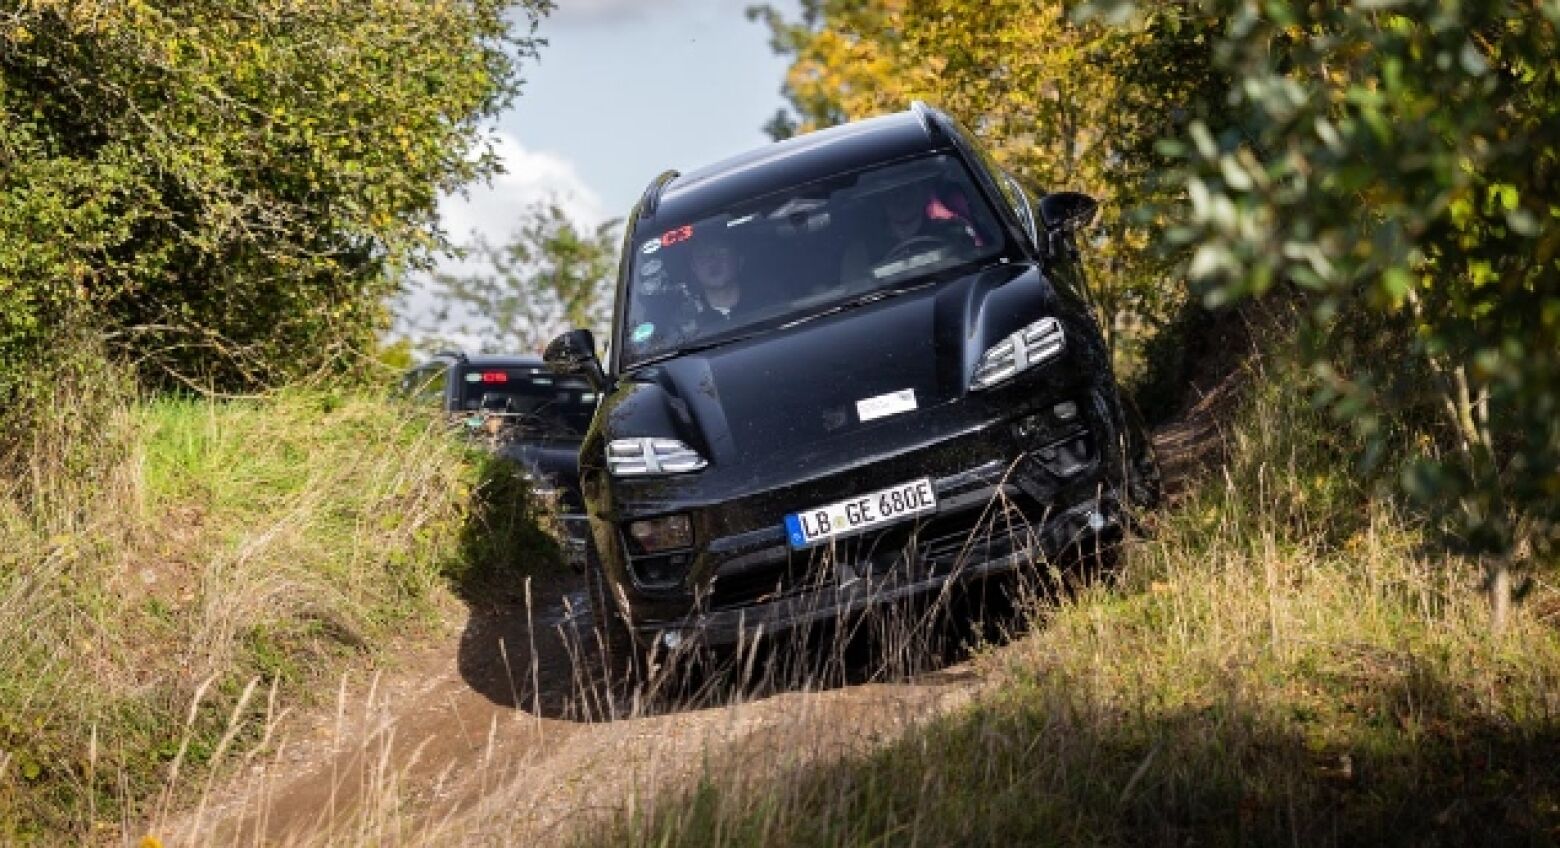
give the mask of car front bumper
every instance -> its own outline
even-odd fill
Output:
[[[1047,551],[1118,538],[1122,522],[1114,499],[1101,498],[1048,517],[1039,525],[998,526],[1013,520],[1013,511],[999,506],[989,511],[977,506],[949,514],[939,510],[938,519],[956,518],[972,509],[987,520],[971,523],[969,532],[943,535],[920,545],[916,553],[902,554],[886,570],[878,557],[857,558],[837,550],[812,557],[814,580],[788,589],[782,585],[742,602],[740,590],[724,593],[726,603],[697,603],[689,614],[670,620],[636,622],[634,628],[640,641],[647,644],[670,633],[674,644],[733,645],[783,631],[825,622],[841,623],[871,609],[918,597],[950,592],[956,585],[1028,567],[1044,560]],[[989,504],[1023,497],[1017,487],[1005,486],[989,493]],[[722,597],[718,575],[709,597]]]
[[[893,456],[841,466],[785,486],[712,504],[680,503],[662,493],[653,507],[655,513],[685,512],[692,515],[702,541],[675,580],[659,586],[644,581],[644,557],[633,556],[613,522],[595,522],[598,546],[604,533],[616,547],[607,574],[619,587],[634,629],[645,643],[671,632],[679,643],[691,639],[710,645],[735,643],[748,636],[849,616],[873,606],[944,590],[949,584],[1004,572],[1094,540],[1120,536],[1120,430],[1101,394],[1077,398],[1083,414],[1065,425],[1032,426],[1035,411],[981,424]],[[936,512],[813,548],[793,551],[782,526],[784,514],[929,475],[937,496]]]

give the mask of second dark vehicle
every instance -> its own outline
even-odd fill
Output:
[[[1157,476],[1148,441],[1121,399],[1077,259],[1074,232],[1093,220],[1095,201],[1074,192],[1033,197],[945,114],[917,103],[907,112],[814,132],[687,174],[669,172],[654,180],[628,218],[608,359],[601,362],[589,331],[573,330],[552,342],[544,358],[554,369],[588,378],[604,395],[580,451],[580,477],[595,549],[587,564],[598,617],[630,629],[641,644],[721,644],[859,610],[1119,537],[1127,505],[1157,497]]]
[[[469,354],[447,350],[408,370],[400,380],[396,393],[410,401],[431,406],[463,425],[463,430],[487,443],[498,456],[515,464],[527,479],[533,494],[553,503],[566,559],[577,568],[584,568],[588,535],[577,471],[578,450],[597,404],[598,391],[582,379],[552,374],[535,355]]]

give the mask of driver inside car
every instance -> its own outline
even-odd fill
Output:
[[[744,290],[743,273],[745,258],[739,246],[728,236],[702,228],[667,252],[676,257],[664,261],[660,258],[645,260],[636,279],[637,294],[630,316],[631,332],[626,342],[632,351],[646,351],[673,346],[734,327],[752,311],[754,298]]]
[[[717,237],[708,237],[691,244],[689,263],[693,276],[697,280],[702,301],[700,306],[713,315],[704,316],[710,323],[717,314],[720,321],[727,321],[744,298],[739,276],[742,266],[742,257],[730,243]]]
[[[856,241],[848,247],[841,261],[841,278],[848,285],[890,277],[923,264],[940,261],[951,255],[967,255],[972,247],[981,246],[982,240],[970,224],[951,210],[941,201],[928,182],[923,180],[898,186],[882,192],[871,205],[876,206],[881,220],[877,237]]]

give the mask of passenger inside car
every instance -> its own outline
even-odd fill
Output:
[[[916,257],[934,257],[930,261],[941,261],[951,256],[967,256],[972,248],[981,247],[984,241],[966,214],[961,215],[949,207],[959,205],[952,198],[964,199],[964,207],[968,207],[967,198],[958,186],[946,186],[939,192],[932,179],[920,179],[873,192],[866,197],[865,204],[879,217],[861,228],[862,235],[847,248],[841,262],[840,280],[848,287],[894,276],[917,267]]]
[[[946,272],[994,253],[1002,244],[996,222],[975,201],[979,196],[965,171],[947,155],[937,155],[826,179],[684,219],[677,218],[633,239],[635,256],[624,323],[624,348],[632,360],[666,355],[676,350],[760,332],[837,308],[862,295],[890,290],[930,273]]]
[[[637,350],[677,343],[681,340],[721,332],[752,312],[759,298],[753,281],[745,279],[744,270],[750,266],[750,249],[706,223],[697,228],[687,228],[691,235],[643,264],[635,280],[636,299],[630,313],[629,349]]]

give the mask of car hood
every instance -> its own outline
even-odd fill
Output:
[[[992,344],[1027,323],[1056,312],[1055,294],[1038,269],[1026,264],[1003,264],[742,340],[647,367],[622,380],[604,404],[598,424],[605,439],[645,436],[678,437],[710,459],[713,472],[805,462],[860,450],[863,444],[905,443],[936,437],[940,428],[960,426],[957,417],[931,412],[966,396],[968,380],[980,355]]]

